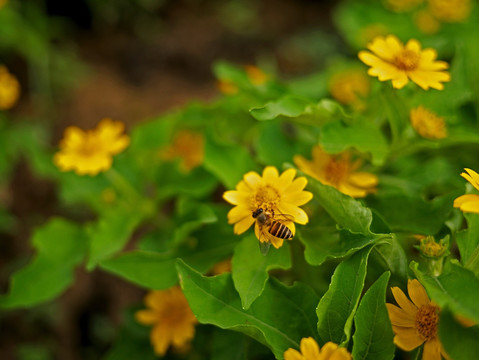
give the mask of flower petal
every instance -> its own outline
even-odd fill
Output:
[[[418,309],[417,308],[413,303],[409,300],[401,289],[397,287],[392,287],[391,290],[394,297],[399,306],[410,315],[415,317]]]
[[[243,178],[245,183],[249,186],[250,189],[254,189],[258,187],[263,181],[260,175],[257,173],[253,171],[246,173]]]
[[[239,205],[234,207],[227,213],[228,223],[231,224],[236,223],[243,220],[245,218],[252,218],[252,211],[247,207],[243,205]]]
[[[144,325],[151,325],[156,323],[159,321],[159,317],[157,312],[150,310],[140,310],[135,313],[135,319],[140,323]]]
[[[267,166],[263,171],[263,181],[267,184],[273,185],[274,184],[275,186],[278,180],[279,176],[278,170],[276,168],[276,167],[271,166]]]
[[[463,177],[469,182],[478,190],[479,190],[479,174],[473,170],[469,169],[470,168],[465,168],[465,171],[468,173],[461,173],[462,178]]]
[[[414,317],[400,308],[392,304],[388,303],[386,303],[386,305],[391,323],[392,325],[404,327],[414,327],[415,325],[415,317]]]
[[[297,350],[291,348],[287,350],[286,350],[284,354],[284,360],[306,360],[305,357],[300,354]]]
[[[418,280],[414,279],[412,280],[408,280],[408,292],[409,296],[415,305],[419,308],[422,306],[430,304],[430,300],[424,288]]]
[[[282,191],[290,185],[296,175],[296,170],[291,168],[286,170],[280,175],[278,180],[277,181],[276,186],[280,192],[281,191]]]
[[[302,339],[300,344],[300,348],[302,355],[308,359],[315,359],[319,358],[320,353],[319,351],[319,347],[315,340],[311,337],[307,337],[309,338],[304,338]]]
[[[350,175],[348,179],[350,183],[363,188],[369,188],[377,186],[379,181],[377,176],[374,174],[366,172],[355,172]]]
[[[479,213],[479,195],[471,194],[467,194],[459,197],[454,200],[454,202],[453,206],[460,209],[465,212]]]
[[[282,198],[282,200],[292,205],[296,206],[300,206],[305,204],[310,201],[313,197],[313,193],[306,191],[299,191],[301,192],[287,193]]]
[[[300,177],[298,178],[297,178],[292,182],[290,186],[287,187],[284,191],[284,193],[291,193],[298,192],[303,190],[307,184],[307,179],[304,177]]]
[[[153,346],[154,350],[157,355],[162,356],[166,353],[171,342],[171,333],[168,328],[165,328],[162,324],[158,324],[151,330],[150,335],[150,339]]]
[[[278,207],[279,209],[279,213],[290,215],[294,216],[294,222],[295,222],[299,224],[306,224],[309,220],[308,216],[304,210],[298,207],[282,201],[279,205]]]
[[[441,360],[441,345],[437,337],[432,339],[425,342],[423,351],[423,355],[422,359],[425,360]]]
[[[243,202],[242,201],[244,198],[240,192],[239,191],[231,190],[223,193],[223,199],[234,205],[238,205]]]
[[[251,225],[255,222],[255,220],[251,215],[249,216],[244,218],[238,222],[234,224],[234,233],[237,234],[241,234],[248,230]]]
[[[416,348],[422,344],[425,341],[419,337],[415,328],[407,327],[401,327],[393,326],[393,330],[396,335],[394,338],[394,342],[397,346],[403,350],[410,351]]]

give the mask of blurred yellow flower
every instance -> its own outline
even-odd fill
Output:
[[[227,258],[227,259],[221,261],[214,265],[214,266],[210,271],[211,274],[214,275],[219,275],[227,272],[231,272],[232,268],[231,258]]]
[[[221,93],[225,94],[226,95],[233,95],[238,93],[239,91],[238,87],[233,83],[231,81],[225,80],[218,80],[217,82],[217,86]]]
[[[328,342],[320,349],[318,345],[314,339],[310,337],[301,339],[300,348],[301,353],[294,349],[290,348],[284,352],[284,360],[351,360],[352,358],[351,354],[344,348],[340,347],[336,343]]]
[[[179,286],[176,286],[169,289],[160,291],[150,291],[145,297],[144,301],[148,309],[137,311],[134,316],[138,322],[144,325],[152,325],[153,327],[150,333],[150,340],[154,348],[155,353],[160,356],[165,355],[169,347],[172,346],[179,351],[183,351],[188,348],[195,333],[195,327],[197,320]]]
[[[129,144],[130,139],[127,135],[123,134],[124,128],[124,124],[120,122],[105,118],[97,125],[96,129],[85,131],[75,126],[68,127],[64,132],[64,136],[59,145],[60,151],[56,153],[53,160],[56,166],[62,171],[69,171],[73,170],[79,175],[96,175],[100,172],[110,169],[113,161],[112,157],[125,149]]]
[[[479,195],[473,194],[467,194],[459,197],[454,200],[453,206],[459,209],[464,212],[477,213],[479,214]],[[475,189],[479,191],[479,174],[471,169],[465,168],[465,172],[461,173],[461,176],[467,180],[468,182],[472,184]]]
[[[0,10],[5,4],[6,6],[6,4],[8,0],[0,0]]]
[[[449,359],[442,346],[438,337],[439,307],[429,300],[429,298],[423,286],[416,279],[408,281],[408,292],[412,302],[408,299],[402,290],[397,287],[391,289],[394,297],[399,306],[387,303],[386,304],[394,333],[395,333],[394,342],[400,349],[407,351],[411,351],[424,343],[422,360],[441,360],[441,355]]]
[[[359,172],[355,171],[361,166],[361,161],[350,162],[350,152],[344,152],[335,156],[325,153],[319,145],[312,148],[312,160],[307,160],[303,157],[298,155],[294,157],[294,161],[300,170],[316,179],[325,185],[329,185],[334,187],[341,192],[352,197],[359,198],[364,197],[368,194],[376,191],[376,187],[378,183],[378,179],[376,175],[366,172]]]
[[[364,103],[361,99],[368,96],[370,92],[370,79],[359,69],[350,69],[333,75],[329,82],[329,90],[332,96],[341,103],[351,105],[358,109],[364,108]]]
[[[432,139],[442,139],[447,137],[447,130],[445,122],[443,117],[436,116],[436,114],[421,106],[410,110],[410,118],[411,124],[415,131],[420,135],[425,138]]]
[[[439,20],[445,22],[460,22],[466,20],[469,16],[471,12],[472,6],[471,0],[428,0],[429,9],[433,16],[434,16]]]
[[[202,164],[204,159],[204,139],[203,134],[186,130],[182,130],[177,133],[173,141],[172,145],[165,149],[162,153],[164,159],[181,158],[180,167],[183,172],[189,172],[194,168]]]
[[[422,50],[419,42],[414,39],[409,40],[405,46],[400,42],[398,38],[392,35],[376,37],[367,47],[373,53],[366,51],[360,51],[358,55],[361,61],[370,66],[367,74],[378,77],[380,81],[392,80],[392,84],[394,88],[401,89],[411,80],[425,90],[432,88],[441,90],[445,87],[442,83],[450,81],[450,74],[444,70],[448,68],[448,63],[436,60],[437,54],[435,50],[430,48]]]
[[[414,21],[418,29],[425,34],[429,35],[434,34],[438,32],[440,28],[440,22],[432,15],[430,11],[426,10],[421,10],[416,13],[414,17]]]
[[[255,66],[250,65],[246,65],[244,68],[251,83],[256,86],[264,84],[267,80],[268,76],[259,68]]]
[[[10,73],[6,67],[0,64],[0,110],[7,110],[13,107],[16,103],[19,97],[20,93],[20,85],[16,77]],[[0,9],[2,4],[0,2]]]
[[[407,12],[412,10],[423,2],[423,0],[386,0],[386,5],[392,10],[398,12]]]
[[[228,224],[234,224],[234,234],[243,234],[256,220],[255,233],[261,243],[270,243],[276,248],[282,247],[284,238],[272,236],[270,232],[263,231],[254,214],[260,209],[268,221],[267,225],[273,227],[273,224],[277,219],[292,232],[291,240],[295,233],[294,222],[305,225],[309,220],[305,211],[299,207],[312,199],[312,193],[303,190],[308,183],[305,177],[295,178],[296,170],[288,169],[280,175],[275,167],[269,166],[264,169],[261,177],[258,173],[252,171],[247,173],[237,185],[236,190],[226,191],[223,195],[223,199],[236,206],[228,212]]]

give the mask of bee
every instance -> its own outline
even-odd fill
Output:
[[[294,221],[293,215],[269,213],[265,212],[263,208],[259,208],[252,212],[253,219],[256,219],[260,233],[260,248],[263,255],[267,255],[272,242],[277,238],[285,240],[289,240],[293,238],[293,233],[289,227],[282,223],[282,221]],[[263,238],[267,241],[262,241]]]

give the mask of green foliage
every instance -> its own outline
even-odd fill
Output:
[[[477,326],[471,327],[465,327],[459,323],[450,310],[447,307],[446,309],[442,309],[439,324],[439,336],[442,344],[447,354],[452,358],[456,360],[464,360],[474,358],[477,354],[479,350],[479,342],[477,341],[479,337],[479,331]]]

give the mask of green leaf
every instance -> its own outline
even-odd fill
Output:
[[[320,138],[319,142],[327,153],[339,153],[353,147],[362,152],[369,152],[372,156],[372,163],[379,166],[383,164],[388,154],[388,144],[385,137],[379,127],[370,121],[365,119],[358,119],[348,125],[338,121],[331,122],[324,125],[320,134]]]
[[[297,283],[290,288],[276,281],[269,280],[262,294],[251,306],[249,310],[244,310],[241,305],[241,301],[236,291],[230,274],[226,274],[209,278],[204,277],[180,260],[177,265],[182,289],[192,309],[200,323],[212,324],[224,329],[229,329],[242,332],[271,348],[277,359],[283,359],[283,352],[289,348],[299,348],[299,342],[304,337],[315,336],[314,309],[318,299],[315,293],[305,285]]]
[[[468,213],[464,213],[464,217],[466,218],[468,225],[468,229],[457,234],[456,239],[459,250],[461,257],[461,262],[465,265],[468,263],[471,258],[471,257],[475,252],[479,245],[479,214]]]
[[[318,181],[306,175],[308,179],[308,189],[313,192],[314,197],[337,223],[339,225],[353,232],[367,235],[371,234],[370,227],[372,220],[372,215],[371,210],[362,205],[360,202],[347,195],[343,194],[333,187],[328,185],[324,185]]]
[[[127,209],[120,207],[106,213],[95,223],[91,224],[86,228],[89,236],[89,257],[87,265],[87,270],[92,270],[100,261],[113,255],[122,249],[130,238],[133,232],[141,221],[144,215],[134,209]]]
[[[477,326],[466,328],[456,321],[451,311],[447,309],[441,309],[439,324],[439,334],[440,340],[446,352],[450,357],[451,359],[458,360],[468,360],[477,358],[477,354],[479,354],[479,330]]]
[[[403,248],[397,239],[394,233],[388,238],[384,238],[381,244],[375,247],[371,255],[371,258],[376,260],[380,264],[382,269],[388,269],[395,275],[403,279],[407,279],[408,264],[408,260],[405,252]]]
[[[386,360],[394,358],[395,348],[393,341],[394,335],[385,303],[385,299],[386,289],[390,275],[390,272],[385,272],[368,290],[361,300],[354,319],[355,331],[353,338],[353,346],[352,355],[355,360]]]
[[[257,168],[251,156],[243,147],[219,144],[211,136],[207,136],[205,143],[205,150],[204,167],[214,175],[229,189],[233,189],[242,178],[244,174]]]
[[[447,306],[456,314],[458,314],[479,324],[479,302],[476,300],[479,299],[479,279],[470,271],[464,268],[453,261],[447,263],[442,274],[437,277],[430,276],[420,271],[416,262],[411,262],[410,267],[414,272],[420,282],[426,289],[429,296],[442,308]]]
[[[12,275],[9,293],[0,297],[0,308],[13,308],[33,306],[50,300],[61,294],[70,284],[73,280],[73,269],[82,262],[86,253],[86,239],[81,227],[60,218],[54,218],[34,232],[32,242],[37,252],[30,263]]]
[[[259,242],[255,235],[251,235],[246,237],[236,246],[232,261],[232,266],[233,270],[232,274],[235,287],[240,295],[243,309],[248,310],[251,305],[263,291],[268,278],[268,271],[275,269],[289,269],[291,266],[291,258],[289,248],[289,244],[285,243],[280,249],[271,248],[266,256],[262,255],[259,249]]]
[[[349,258],[338,265],[331,279],[331,283],[328,290],[321,299],[317,307],[316,311],[318,318],[318,331],[321,342],[325,343],[329,341],[345,346],[349,342],[353,320],[365,280],[368,257],[372,249],[372,245],[354,254]]]

